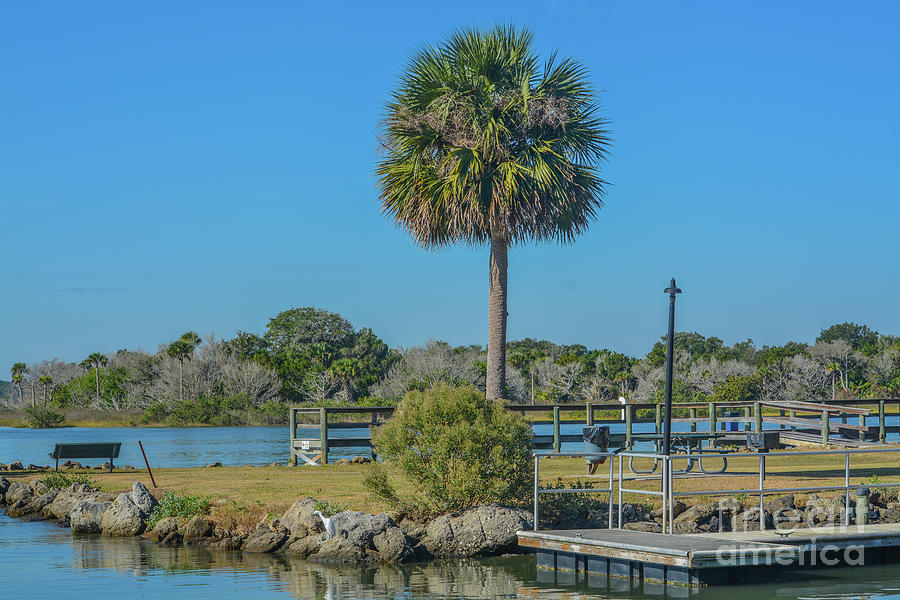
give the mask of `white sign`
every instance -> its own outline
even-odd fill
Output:
[[[301,443],[301,449],[304,450],[309,450],[310,448],[310,442],[307,440],[302,440]]]

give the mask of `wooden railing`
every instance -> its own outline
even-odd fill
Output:
[[[673,405],[673,423],[690,423],[690,432],[697,432],[697,423],[706,423],[708,432],[733,433],[736,440],[741,432],[762,431],[764,421],[776,425],[799,442],[820,442],[824,445],[837,441],[876,439],[884,441],[887,433],[900,432],[900,426],[886,426],[886,405],[896,405],[900,413],[900,398],[890,399],[854,399],[811,403],[793,402],[733,402],[679,403]],[[625,405],[604,403],[581,404],[509,404],[506,409],[522,414],[534,425],[552,425],[552,434],[534,434],[533,448],[560,451],[563,443],[582,442],[582,435],[561,434],[561,426],[569,424],[596,425],[624,424],[624,432],[611,435],[611,443],[628,448],[642,438],[662,433],[663,406],[655,403],[630,403]],[[295,464],[299,460],[307,464],[327,464],[330,450],[338,448],[360,448],[375,458],[370,435],[351,437],[337,437],[328,433],[342,429],[370,429],[379,425],[393,414],[394,407],[356,406],[352,407],[291,407],[289,416],[291,461]],[[634,431],[634,424],[654,423],[654,434],[641,434]],[[878,426],[866,426],[866,415],[877,410]],[[579,419],[563,419],[565,413],[579,413]],[[858,417],[858,425],[847,424],[847,418]],[[353,415],[368,415],[366,420],[355,420]],[[842,423],[831,423],[832,417],[839,417]],[[831,433],[844,434],[837,439]],[[303,435],[298,435],[298,430],[307,430]],[[858,408],[869,405],[872,409]]]

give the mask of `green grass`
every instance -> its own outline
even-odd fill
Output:
[[[203,496],[169,492],[165,492],[160,500],[160,504],[155,508],[147,520],[148,528],[152,529],[160,519],[168,517],[175,517],[186,519],[205,514],[209,511],[211,504],[209,500]]]

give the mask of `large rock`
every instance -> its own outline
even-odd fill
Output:
[[[6,503],[11,506],[20,501],[29,498],[34,495],[31,487],[21,482],[17,481],[10,485],[5,495]]]
[[[398,528],[389,515],[383,514],[373,515],[358,511],[343,511],[331,517],[337,531],[337,537],[345,539],[364,548],[372,548],[374,537],[389,528]],[[327,534],[322,534],[323,541],[327,540]]]
[[[280,525],[290,531],[292,537],[297,538],[303,538],[311,534],[323,531],[322,523],[319,517],[313,513],[315,510],[316,500],[310,497],[307,497],[296,501],[279,519]]]
[[[288,542],[283,551],[287,553],[295,555],[301,558],[307,558],[318,551],[320,545],[318,533],[314,533],[302,538],[297,539]]]
[[[169,535],[178,532],[178,518],[174,517],[166,517],[159,520],[154,526],[150,534],[152,538],[156,539],[158,541],[163,539]]]
[[[35,496],[39,496],[47,493],[51,489],[42,480],[36,479],[30,482],[29,486]]]
[[[406,535],[404,531],[398,527],[390,527],[381,533],[374,536],[372,540],[379,559],[384,562],[395,563],[405,562],[414,558],[415,554],[410,538]]]
[[[11,484],[9,480],[4,477],[0,477],[0,504],[5,503],[5,495]]]
[[[132,501],[143,514],[145,518],[150,515],[159,503],[155,497],[150,493],[143,483],[136,481],[133,485],[132,491],[130,496]]]
[[[626,523],[621,529],[654,533],[662,533],[662,528],[660,524],[655,521],[637,521],[639,522]]]
[[[129,494],[123,493],[116,500],[110,508],[102,514],[101,525],[101,531],[104,535],[120,537],[127,537],[139,535],[144,529],[143,515],[140,509],[134,504]]]
[[[309,557],[310,561],[329,563],[365,563],[376,562],[377,559],[374,552],[370,552],[364,547],[348,539],[338,537],[321,545],[318,551]]]
[[[195,542],[212,535],[213,533],[213,527],[211,523],[202,517],[196,515],[186,523],[178,528],[183,538],[186,543]]]
[[[434,557],[461,557],[487,555],[515,550],[517,545],[517,531],[531,528],[531,517],[527,511],[491,504],[471,508],[461,513],[445,515],[437,518],[427,525],[422,544]]]
[[[704,531],[708,531],[712,528],[717,530],[719,522],[717,517],[714,524],[711,528],[711,522],[717,515],[719,511],[719,506],[715,503],[693,505],[673,520],[674,529],[676,533],[695,533]]]
[[[88,500],[97,501],[99,495],[97,491],[84,484],[73,484],[59,492],[51,503],[44,507],[43,512],[45,518],[63,520],[67,519],[69,514],[76,503],[82,500]]]
[[[101,529],[102,515],[112,506],[112,502],[95,502],[88,500],[82,500],[75,504],[69,514],[70,525],[73,533],[100,533]]]
[[[266,553],[273,552],[279,549],[289,537],[289,533],[287,529],[279,526],[270,527],[267,523],[263,522],[258,524],[255,530],[244,541],[242,547],[243,551],[258,553]]]
[[[43,509],[54,500],[58,493],[56,490],[51,490],[39,496],[36,495],[31,497],[24,508],[24,513],[27,514],[42,513]]]

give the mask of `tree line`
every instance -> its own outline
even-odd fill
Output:
[[[107,355],[96,351],[77,363],[54,358],[29,365],[17,361],[10,369],[11,381],[0,390],[5,407],[89,408],[116,411],[141,411],[157,420],[216,422],[237,411],[255,411],[278,423],[284,419],[284,405],[394,404],[410,390],[428,390],[438,382],[486,389],[487,353],[482,345],[454,346],[440,340],[408,348],[391,348],[369,328],[356,329],[339,314],[312,307],[286,309],[271,319],[262,334],[240,332],[228,341],[190,331],[150,352],[123,349]],[[682,331],[675,334],[675,402],[886,397],[900,396],[900,339],[853,323],[840,323],[822,330],[814,343],[788,342],[780,346],[756,346],[751,339],[728,346],[720,339]],[[545,340],[526,339],[508,342],[505,397],[512,402],[536,403],[631,400],[637,402],[661,402],[664,388],[665,336],[644,357],[634,357],[608,349],[590,349],[583,345],[561,345]]]

